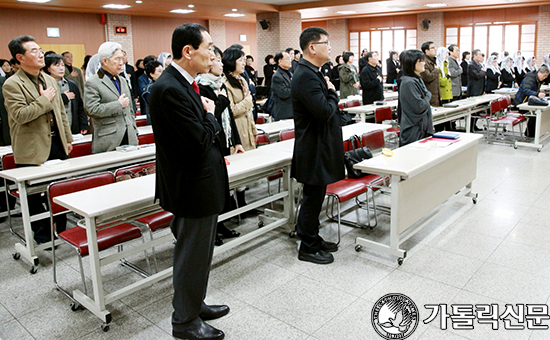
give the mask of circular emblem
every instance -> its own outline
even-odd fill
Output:
[[[397,293],[391,293],[382,297],[374,304],[371,315],[372,324],[376,332],[384,339],[406,339],[414,332],[418,325],[419,321],[419,311],[416,305],[410,298],[405,295]]]

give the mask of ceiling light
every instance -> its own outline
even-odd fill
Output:
[[[237,9],[232,9],[232,12],[237,12],[239,10]]]
[[[343,15],[350,14],[354,14],[357,12],[355,11],[348,10],[344,11],[338,11],[334,13],[339,14],[345,14]]]
[[[196,11],[189,9],[174,9],[176,10],[171,10],[170,13],[185,14],[191,13]]]
[[[523,0],[505,0],[508,2],[513,3],[517,2],[521,2]]]
[[[144,1],[139,0],[136,0],[135,3],[140,4]]]
[[[229,17],[241,17],[245,16],[245,14],[237,13],[227,13],[229,14],[224,14],[224,16]]]
[[[328,9],[326,8],[322,8],[323,11],[328,11]]]
[[[430,3],[426,4],[423,4],[423,6],[432,8],[447,7],[448,5],[449,4],[441,3]]]
[[[187,8],[194,8],[195,6],[191,4],[187,6],[189,7]]]
[[[131,7],[130,5],[114,4],[108,4],[103,6],[104,8],[115,9],[125,9]]]
[[[405,27],[400,26],[398,27],[391,27],[391,29],[402,29]]]
[[[493,22],[493,24],[509,24],[512,22],[508,21],[503,21],[505,22]]]
[[[40,3],[45,3],[50,1],[52,0],[19,0],[17,1],[24,2]]]

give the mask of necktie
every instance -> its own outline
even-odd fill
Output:
[[[192,86],[194,89],[196,93],[200,95],[199,87],[198,86],[196,82],[194,81],[193,80]]]
[[[119,94],[121,94],[120,83],[119,85],[118,78],[115,76],[113,76],[112,80],[114,84],[117,89]]]

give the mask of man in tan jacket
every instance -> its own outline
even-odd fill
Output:
[[[2,88],[6,107],[15,162],[19,167],[40,165],[50,159],[67,159],[72,149],[72,135],[57,84],[53,78],[41,71],[44,66],[44,53],[31,36],[20,36],[12,40],[8,46],[13,57],[19,61],[21,67],[19,71],[5,82]],[[40,220],[32,223],[35,239],[39,244],[50,240],[49,220]],[[43,207],[43,199],[39,193],[28,197],[30,214],[34,215],[45,211]],[[63,231],[66,223],[56,220],[58,232]]]

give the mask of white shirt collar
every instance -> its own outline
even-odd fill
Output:
[[[184,69],[176,63],[173,61],[172,60],[171,64],[174,68],[180,72],[185,79],[190,83],[188,84],[192,84],[194,80],[192,76]]]

